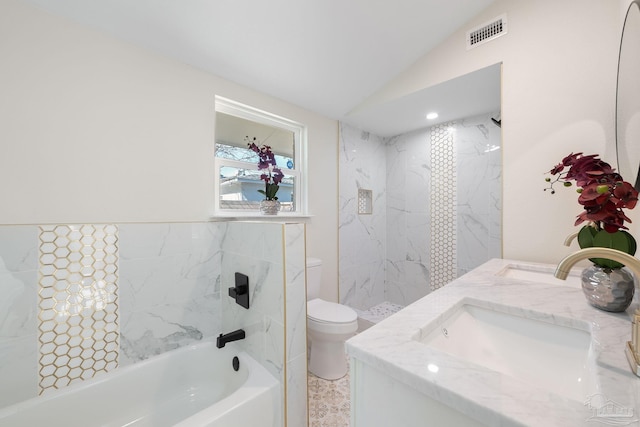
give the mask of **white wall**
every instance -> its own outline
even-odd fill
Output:
[[[575,230],[573,222],[581,210],[573,190],[559,191],[553,196],[543,191],[545,172],[570,152],[597,153],[615,165],[614,135],[615,91],[618,49],[624,13],[629,0],[593,0],[586,2],[579,0],[498,0],[491,6],[367,101],[366,105],[386,101],[433,85],[495,63],[503,62],[502,99],[502,117],[504,181],[503,237],[504,235],[504,257],[554,263],[572,250],[563,246],[564,237]],[[489,21],[506,11],[509,33],[489,43],[466,51],[464,38],[466,30]],[[630,217],[640,223],[638,210],[629,212]]]
[[[337,122],[229,82],[191,67],[159,56],[14,0],[0,0],[0,139],[0,224],[207,221],[212,211],[215,194],[213,186],[214,96],[219,95],[307,124],[309,137],[309,182],[311,219],[307,229],[309,254],[323,259],[325,275],[337,279]]]

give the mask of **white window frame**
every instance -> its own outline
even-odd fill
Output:
[[[307,181],[306,177],[307,165],[307,127],[301,123],[219,96],[215,96],[215,111],[258,123],[291,131],[294,135],[294,169],[283,169],[283,174],[294,177],[294,204],[295,210],[291,212],[280,212],[278,216],[307,216]],[[216,157],[214,152],[214,174],[215,196],[214,216],[232,217],[247,216],[259,216],[258,210],[241,209],[226,209],[221,207],[220,202],[221,187],[220,168],[225,166],[243,169],[258,170],[257,162],[246,162]]]

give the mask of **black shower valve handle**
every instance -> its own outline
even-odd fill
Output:
[[[236,303],[242,306],[247,309],[249,309],[249,291],[248,276],[237,272],[235,274],[235,286],[228,289],[228,293],[230,297],[234,299]]]

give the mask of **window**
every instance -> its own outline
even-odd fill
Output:
[[[237,215],[257,214],[259,210],[259,203],[265,197],[257,191],[264,188],[264,182],[260,178],[257,155],[248,148],[248,141],[254,142],[259,146],[268,144],[275,155],[277,164],[285,176],[279,186],[278,199],[281,203],[281,212],[297,215],[306,215],[306,188],[305,171],[306,127],[290,120],[220,97],[216,97],[215,152],[215,187],[218,192],[216,199],[215,214],[220,215]]]

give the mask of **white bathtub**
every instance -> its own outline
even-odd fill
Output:
[[[198,344],[172,351],[100,376],[5,408],[0,410],[0,426],[21,427],[51,426],[80,427],[106,426],[111,427],[155,427],[172,426],[189,427],[218,426],[257,427],[275,427],[280,417],[280,390],[277,380],[246,353],[236,351],[234,343],[227,344],[226,348],[218,349],[213,342],[203,342]],[[237,354],[241,368],[236,372],[232,366],[232,360]]]

